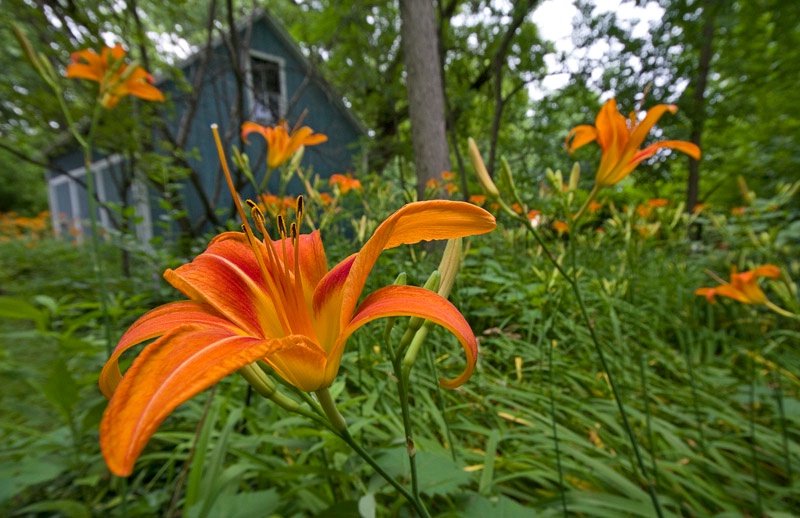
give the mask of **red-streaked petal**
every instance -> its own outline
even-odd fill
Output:
[[[470,203],[445,200],[432,200],[407,204],[386,219],[377,229],[358,254],[351,268],[343,290],[340,326],[342,330],[350,320],[368,276],[379,256],[383,250],[405,244],[413,244],[421,241],[449,239],[487,233],[496,227],[495,218],[487,211]]]
[[[357,329],[367,323],[379,318],[398,316],[414,316],[430,320],[446,328],[457,337],[465,352],[467,364],[463,372],[452,380],[439,379],[440,383],[443,387],[453,389],[463,385],[471,376],[477,360],[478,346],[471,328],[460,312],[448,301],[434,292],[419,287],[392,285],[377,290],[368,296],[358,308],[353,318],[343,330],[328,358],[326,378],[328,384],[332,383],[338,371],[347,338]]]
[[[207,303],[223,316],[242,329],[244,333],[257,337],[280,336],[283,329],[277,317],[273,301],[269,297],[263,277],[253,250],[246,242],[246,238],[242,233],[228,232],[218,236],[212,241],[207,250],[195,258],[192,262],[181,266],[175,270],[167,270],[164,275],[166,280],[192,300]]]
[[[150,311],[135,321],[122,337],[112,354],[102,369],[99,379],[100,388],[106,398],[110,400],[122,378],[118,362],[122,354],[132,347],[143,342],[166,334],[181,325],[193,325],[198,328],[225,329],[231,334],[238,334],[238,329],[235,325],[215,312],[211,307],[204,304],[192,301],[178,301],[161,306]]]
[[[328,357],[325,351],[310,338],[300,335],[291,335],[279,339],[273,340],[275,349],[264,358],[265,362],[274,368],[276,372],[288,382],[303,391],[312,392],[331,385],[325,383],[325,368]]]
[[[572,129],[566,137],[565,144],[568,152],[571,153],[583,146],[597,139],[597,131],[595,127],[590,125],[579,125]]]
[[[232,336],[223,330],[196,329],[192,326],[181,326],[145,348],[128,370],[105,411],[100,427],[100,441],[103,455],[110,470],[118,476],[128,476],[132,472],[135,461],[159,425],[176,407],[235,371],[265,356],[274,346],[270,342],[249,337]]]
[[[327,261],[324,248],[319,231],[315,230],[310,234],[300,234],[299,239],[299,246],[300,250],[299,263],[305,291],[307,295],[307,300],[310,300],[314,290],[321,280],[328,272]],[[283,258],[284,245],[286,252],[286,260],[290,270],[294,270],[294,246],[291,240],[287,239],[284,244],[280,240],[272,241],[272,246],[279,258]]]
[[[340,315],[344,285],[347,281],[350,270],[358,254],[353,254],[332,268],[318,284],[313,297],[313,309],[315,330],[321,346],[328,353],[338,337],[340,326]]]

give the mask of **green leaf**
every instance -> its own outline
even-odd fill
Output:
[[[0,503],[7,501],[30,486],[46,482],[55,478],[63,472],[65,467],[58,464],[49,459],[23,459],[19,461],[9,461],[0,463]]]
[[[88,506],[80,502],[73,500],[55,500],[51,501],[38,502],[27,506],[15,512],[12,516],[16,516],[29,513],[56,512],[68,518],[91,518],[91,512]]]

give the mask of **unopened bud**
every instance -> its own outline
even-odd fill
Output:
[[[470,158],[472,162],[480,184],[487,197],[494,200],[499,198],[500,194],[495,184],[489,175],[474,139],[470,137],[468,140]]]
[[[569,191],[575,191],[577,190],[580,178],[580,166],[577,161],[573,166],[570,174],[569,181]]]

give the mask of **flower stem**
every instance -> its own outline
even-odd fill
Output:
[[[588,315],[581,291],[575,279],[567,273],[552,254],[537,231],[526,218],[515,215],[518,220],[522,222],[529,233],[531,233],[544,252],[547,258],[570,285],[578,303],[583,321],[586,326],[601,364],[603,370],[607,377],[611,390],[630,442],[638,468],[642,474],[643,482],[647,487],[657,516],[663,518],[663,513],[658,496],[652,483],[648,477],[646,468],[630,423],[619,391],[591,320]],[[572,251],[572,261],[575,262],[574,245]]]

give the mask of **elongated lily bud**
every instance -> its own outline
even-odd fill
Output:
[[[577,190],[580,178],[580,166],[577,161],[573,166],[570,174],[569,181],[569,187],[568,187],[570,191],[575,191]]]
[[[489,175],[474,139],[470,138],[468,139],[469,151],[469,155],[474,167],[480,184],[487,197],[494,200],[498,199],[500,195],[499,191]]]
[[[439,266],[439,270],[441,274],[441,278],[438,290],[438,294],[444,298],[448,297],[456,278],[461,263],[462,243],[462,238],[448,240]]]

